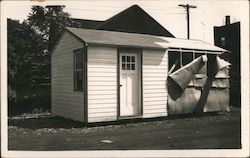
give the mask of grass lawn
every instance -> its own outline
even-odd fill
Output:
[[[114,122],[107,124],[92,124],[87,126],[80,122],[70,120],[54,116],[49,113],[31,114],[25,114],[17,116],[8,117],[8,146],[9,150],[92,150],[96,149],[115,150],[119,149],[140,150],[155,150],[160,149],[162,150],[173,149],[236,149],[241,148],[241,133],[240,108],[231,108],[231,112],[207,113],[199,115],[184,115],[172,116],[155,119],[134,120],[119,122]]]

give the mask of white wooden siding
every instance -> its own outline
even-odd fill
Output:
[[[96,46],[89,46],[88,49],[88,122],[92,122],[111,121],[117,119],[117,50],[116,48]]]
[[[167,88],[166,84],[167,76],[168,65],[167,62],[167,54],[165,51],[155,50],[143,50],[143,118],[157,117],[162,116],[167,116]]]
[[[51,76],[52,82],[51,80],[52,86],[52,113],[56,115],[71,119],[80,121],[84,121],[84,97],[83,92],[74,92],[73,77],[73,49],[83,48],[83,44],[70,34],[67,32],[65,32],[62,37],[54,51],[52,55],[52,69]]]

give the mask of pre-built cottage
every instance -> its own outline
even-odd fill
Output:
[[[73,28],[65,28],[58,42],[53,50],[52,55],[52,113],[59,116],[88,123],[94,122],[111,121],[130,118],[142,118],[163,117],[168,115],[199,112],[222,111],[228,111],[229,92],[228,71],[229,63],[220,58],[221,53],[229,53],[225,50],[199,40],[190,40],[141,34],[131,33]]]

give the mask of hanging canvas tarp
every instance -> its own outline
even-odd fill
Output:
[[[193,88],[195,87],[189,87],[191,88],[186,88],[186,89],[183,93],[179,98],[175,100],[173,99],[169,96],[168,99],[168,114],[172,115],[173,114],[183,114],[190,113],[194,112],[197,105],[200,97],[201,95],[201,90],[199,89]]]
[[[185,90],[188,86],[190,82],[193,78],[196,73],[206,64],[204,63],[208,60],[207,59],[205,55],[194,60],[190,63],[186,65],[178,70],[169,75],[169,77],[179,85],[182,89],[183,90]]]
[[[168,102],[168,114],[180,114],[198,112],[224,111],[228,111],[229,100],[229,82],[228,69],[230,64],[224,60],[218,57],[214,58],[215,56],[208,58],[209,62],[207,64],[208,74],[204,77],[196,77],[196,75],[200,69],[204,65],[207,60],[202,56],[169,75],[168,80],[169,95]]]
[[[225,68],[231,65],[230,63],[222,59],[218,56],[216,58],[217,72],[223,69],[224,68]]]
[[[222,111],[229,111],[229,106],[228,108],[229,102],[229,89],[227,88],[219,89],[221,88],[212,88],[209,90],[209,94],[206,103],[204,107],[203,112],[207,112]]]

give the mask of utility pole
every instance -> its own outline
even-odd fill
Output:
[[[190,19],[190,14],[189,16],[190,10],[188,9],[193,8],[197,8],[197,6],[186,4],[179,4],[179,6],[185,8],[186,9],[187,19],[187,38],[190,39],[190,23],[189,25],[190,21],[189,23]]]

